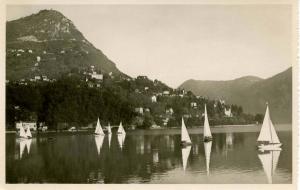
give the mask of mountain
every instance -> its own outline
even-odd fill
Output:
[[[286,123],[292,121],[292,68],[290,68],[272,77],[265,79],[261,79],[257,77],[249,76],[227,81],[204,81],[190,80],[186,81],[178,87],[184,89],[189,90],[198,95],[206,96],[212,99],[223,99],[227,102],[225,103],[241,105],[246,113],[260,113],[264,114],[265,108],[265,103],[268,102],[269,104],[271,114],[273,122]]]
[[[112,72],[115,75],[123,75],[112,61],[107,58],[101,51],[93,46],[76,28],[72,21],[71,21],[59,12],[54,10],[43,10],[35,14],[15,20],[6,23],[6,76],[8,80],[18,80],[24,78],[31,78],[37,75],[45,75],[51,78],[59,77],[62,73],[79,72],[83,72],[88,70],[94,65],[94,70],[103,73],[108,73]]]

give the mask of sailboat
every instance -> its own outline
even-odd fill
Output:
[[[98,117],[96,128],[94,134],[97,135],[105,135],[103,131],[100,123],[99,119]]]
[[[25,132],[25,130],[23,126],[21,124],[20,131],[19,138],[28,139],[27,133],[29,132]],[[31,134],[29,130],[30,136]]]
[[[107,128],[108,134],[109,134],[113,133],[111,131],[111,127],[109,122]]]
[[[206,170],[208,176],[209,174],[210,158],[211,153],[212,141],[208,141],[210,142],[204,142],[204,147],[206,162]]]
[[[32,133],[31,135],[30,127],[27,127],[26,134],[27,138],[32,138]]]
[[[117,132],[119,134],[126,134],[126,133],[123,126],[122,127],[122,123],[121,121]]]
[[[98,155],[100,155],[101,148],[103,144],[104,138],[104,136],[102,135],[98,135],[96,136],[95,137],[95,141],[97,149]]]
[[[264,150],[281,150],[280,146],[282,145],[280,142],[273,124],[270,118],[268,103],[267,105],[266,111],[265,115],[261,129],[258,139],[257,138],[258,143],[261,143],[258,146],[259,149],[263,151]]]
[[[281,150],[277,151],[269,151],[265,153],[259,154],[258,155],[259,158],[263,167],[265,173],[267,177],[268,183],[271,184],[272,184],[272,178],[274,174],[277,167],[278,162]]]
[[[191,140],[186,127],[184,121],[183,117],[182,119],[181,134],[181,145],[186,146],[188,146],[192,144]]]
[[[186,171],[187,163],[191,149],[191,146],[185,146],[187,147],[183,147],[182,150],[182,158],[183,166],[183,170]]]
[[[209,124],[207,113],[206,104],[205,105],[205,114],[204,125],[204,129],[203,136],[204,134],[203,141],[205,142],[212,141],[212,136]]]

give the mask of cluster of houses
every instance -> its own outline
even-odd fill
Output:
[[[37,123],[35,122],[28,122],[30,121],[25,122],[19,121],[21,122],[16,122],[16,130],[19,131],[20,131],[21,128],[24,128],[26,130],[28,129],[32,131],[38,131],[36,130],[42,131],[44,132],[48,130],[48,127],[44,124],[46,123],[40,123],[38,127],[37,128]]]

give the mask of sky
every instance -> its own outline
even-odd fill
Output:
[[[12,20],[32,14],[44,9],[54,9],[60,12],[73,22],[86,38],[105,54],[108,58],[112,60],[121,71],[133,77],[140,75],[146,75],[152,80],[157,79],[175,88],[188,79],[205,80],[230,80],[244,76],[252,75],[264,78],[270,77],[290,67],[292,63],[292,8],[288,5],[272,5],[267,5],[30,5],[8,5],[7,10],[7,21]]]

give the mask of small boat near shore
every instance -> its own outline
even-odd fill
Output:
[[[122,124],[122,123],[121,121],[118,129],[117,134],[126,134],[126,133]]]
[[[272,122],[270,118],[269,108],[267,102],[267,106],[265,115],[261,129],[257,141],[259,143],[258,148],[262,151],[282,150],[281,149],[282,142],[281,144],[280,141],[277,135],[276,131]]]
[[[105,135],[102,128],[98,117],[96,128],[94,134],[94,135],[98,136],[101,135]]]
[[[192,145],[192,143],[186,127],[184,121],[183,117],[182,119],[181,134],[181,145],[184,146],[188,146]]]
[[[203,141],[206,142],[212,141],[212,136],[209,124],[207,113],[206,105],[205,103],[205,107],[204,118],[205,116],[204,122]]]
[[[21,126],[20,129],[19,137],[17,138],[22,139],[28,139],[32,138],[32,135],[29,127],[27,127],[26,132],[23,126]]]

